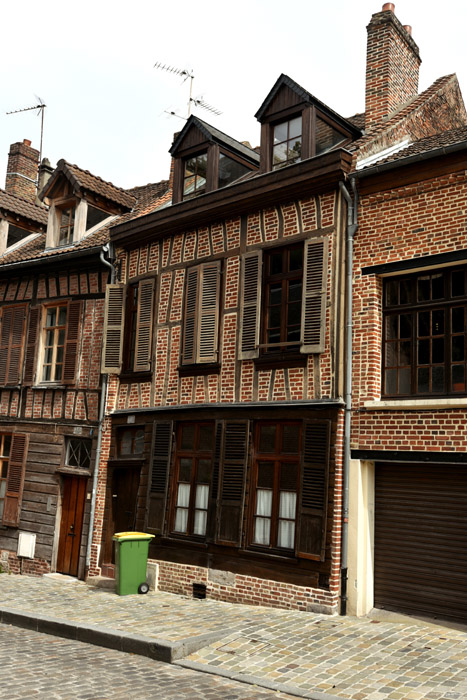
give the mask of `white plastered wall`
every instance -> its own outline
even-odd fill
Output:
[[[365,615],[372,609],[374,600],[374,521],[375,467],[374,462],[359,460],[350,460],[349,499],[348,583],[348,597],[347,612],[351,615]]]

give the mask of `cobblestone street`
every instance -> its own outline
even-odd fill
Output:
[[[155,698],[162,700],[269,700],[292,700],[291,696],[261,688],[235,682],[209,674],[189,670],[138,656],[105,649],[89,644],[67,640],[5,625],[0,625],[0,664],[2,671],[2,700],[16,700],[34,698],[52,700],[144,700]]]

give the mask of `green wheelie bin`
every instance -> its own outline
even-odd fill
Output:
[[[113,539],[115,543],[116,579],[116,593],[119,595],[125,595],[141,593],[148,593],[149,587],[146,579],[148,551],[149,544],[154,535],[138,532],[121,532],[113,535]]]

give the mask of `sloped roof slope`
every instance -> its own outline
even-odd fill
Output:
[[[0,189],[0,209],[23,217],[30,221],[38,223],[42,225],[47,224],[48,214],[47,209],[46,209],[20,197],[8,193],[4,190]]]

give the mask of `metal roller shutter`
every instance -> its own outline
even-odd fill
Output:
[[[460,465],[445,465],[381,464],[376,464],[375,496],[375,607],[420,615],[467,621],[467,467]]]

